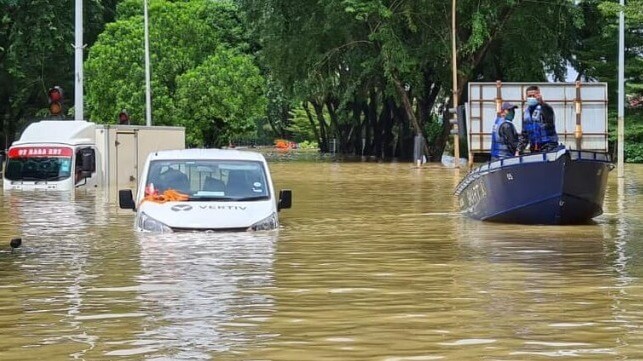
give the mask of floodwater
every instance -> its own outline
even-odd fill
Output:
[[[72,195],[45,193],[3,193],[0,199],[0,360],[370,360],[393,361],[458,360],[643,360],[643,165],[626,165],[626,177],[619,182],[614,171],[611,175],[603,214],[592,224],[577,226],[522,226],[491,224],[465,219],[457,211],[452,191],[463,173],[433,165],[418,169],[407,163],[274,162],[270,163],[276,188],[293,188],[293,208],[280,212],[282,227],[278,232],[221,234],[194,233],[163,235],[139,234],[133,231],[133,212],[119,210],[101,194],[78,191]],[[12,253],[7,242],[14,236],[22,236],[24,246]]]

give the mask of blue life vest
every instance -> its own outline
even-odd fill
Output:
[[[496,120],[492,130],[492,135],[491,156],[495,158],[501,158],[508,157],[512,156],[506,144],[502,138],[499,133],[500,128],[503,123],[508,122],[505,118],[499,116]]]
[[[524,112],[523,129],[528,135],[529,140],[532,150],[539,151],[543,145],[550,143],[558,143],[558,137],[555,131],[555,127],[546,127],[543,121],[542,106],[538,105],[533,109],[530,107]]]

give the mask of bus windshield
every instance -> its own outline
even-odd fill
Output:
[[[27,181],[53,181],[62,180],[70,177],[71,173],[73,150],[67,147],[53,147],[31,146],[29,147],[19,147],[11,148],[9,151],[5,169],[5,178],[9,180],[16,181],[20,180]]]

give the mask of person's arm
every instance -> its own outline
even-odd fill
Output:
[[[545,104],[542,105],[542,120],[547,132],[551,132],[554,133],[556,132],[555,123],[555,114],[553,108],[549,105],[545,103]]]
[[[520,140],[516,131],[512,123],[506,122],[501,125],[501,127],[499,130],[500,135],[504,140],[507,147],[511,154],[515,154],[518,149],[519,143]]]
[[[521,133],[519,136],[519,140],[517,145],[517,149],[521,152],[525,150],[529,143],[529,138],[528,134],[524,128],[524,125]]]
[[[541,107],[542,111],[542,116],[543,116],[542,120],[544,124],[550,125],[554,125],[555,123],[555,114],[553,108],[548,104],[544,103]]]

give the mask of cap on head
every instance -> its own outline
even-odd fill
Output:
[[[519,107],[509,102],[504,102],[501,107],[501,109],[502,111],[511,109],[515,109]]]

